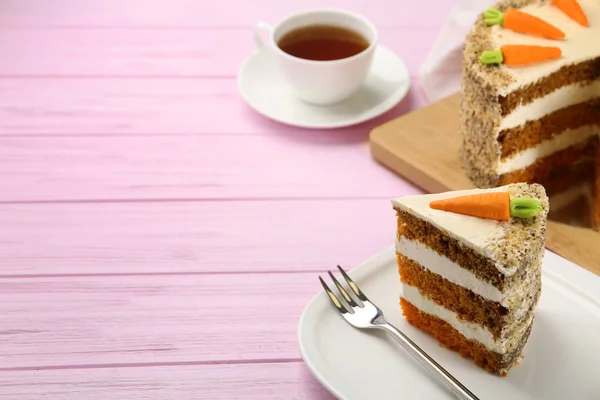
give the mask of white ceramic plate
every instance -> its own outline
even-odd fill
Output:
[[[536,317],[530,338],[524,350],[524,359],[503,378],[486,372],[459,354],[441,347],[434,338],[408,324],[400,313],[399,296],[401,290],[393,245],[349,272],[349,274],[370,299],[382,309],[387,319],[401,330],[482,400],[559,399],[600,400],[600,278],[554,253],[546,251],[543,267],[542,295],[535,313]],[[347,324],[332,306],[322,290],[308,304],[301,318],[299,329],[299,344],[303,359],[318,380],[338,398],[351,400],[416,399],[454,399],[453,395],[433,377],[398,344],[383,333],[358,330]],[[315,287],[321,286],[315,276]]]
[[[338,128],[357,124],[381,115],[391,109],[404,98],[410,87],[410,75],[404,63],[394,52],[382,45],[378,45],[375,53],[371,70],[362,87],[350,98],[337,104],[326,106],[311,105],[296,98],[279,73],[267,50],[257,50],[248,57],[242,65],[238,75],[238,87],[242,96],[251,107],[264,116],[282,123],[307,128]]]

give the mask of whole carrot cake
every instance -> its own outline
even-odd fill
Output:
[[[516,183],[490,189],[476,189],[391,199],[397,215],[396,249],[398,270],[402,284],[401,307],[409,323],[431,334],[443,345],[473,359],[476,364],[486,370],[503,376],[519,361],[533,326],[534,311],[541,293],[541,262],[544,251],[548,202],[544,188],[537,184]]]
[[[480,15],[466,38],[463,57],[463,74],[460,116],[462,161],[467,174],[478,188],[495,187],[517,182],[540,183],[547,189],[552,211],[550,217],[559,219],[578,218],[579,222],[597,229],[600,225],[600,147],[599,143],[600,123],[600,0],[503,0]]]

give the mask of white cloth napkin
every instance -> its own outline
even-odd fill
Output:
[[[460,0],[458,5],[452,9],[431,51],[427,57],[419,72],[420,83],[429,101],[434,102],[459,91],[461,86],[462,51],[465,38],[479,14],[495,4],[498,0]]]

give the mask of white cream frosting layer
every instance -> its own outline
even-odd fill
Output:
[[[402,283],[403,297],[421,311],[434,316],[446,322],[468,339],[476,341],[480,343],[489,350],[502,354],[511,351],[515,345],[515,338],[520,337],[531,322],[533,315],[512,335],[507,336],[502,336],[495,340],[492,334],[488,329],[481,325],[459,319],[456,313],[446,308],[441,306],[421,295],[418,289],[412,286]]]
[[[540,158],[545,157],[574,145],[578,144],[599,133],[600,129],[600,125],[587,125],[574,129],[566,130],[550,139],[544,141],[533,147],[520,152],[505,160],[500,160],[496,171],[500,174],[512,172],[525,168],[533,164]]]
[[[510,66],[502,66],[514,79],[513,83],[507,86],[501,94],[507,94],[524,85],[535,82],[567,65],[578,63],[597,57],[600,53],[599,39],[600,35],[600,3],[596,0],[577,0],[586,14],[590,25],[583,27],[571,19],[549,1],[545,4],[533,4],[519,9],[522,11],[539,17],[562,30],[566,36],[564,40],[554,40],[515,32],[497,25],[491,27],[493,34],[493,41],[497,49],[504,44],[515,44],[549,46],[556,46],[561,48],[563,54],[560,59],[518,67]]]
[[[432,272],[437,274],[451,282],[470,290],[488,300],[496,302],[501,302],[504,297],[501,291],[491,284],[482,280],[470,271],[463,268],[429,248],[422,243],[410,240],[405,237],[396,238],[396,250],[408,258],[415,261]]]
[[[468,270],[463,268],[449,259],[429,248],[421,242],[410,240],[403,236],[395,240],[396,251],[406,257],[416,262],[426,269],[457,285],[472,291],[487,300],[499,303],[513,312],[523,308],[527,309],[531,304],[525,299],[535,288],[535,281],[538,277],[541,266],[541,258],[537,258],[531,262],[528,274],[521,280],[502,291],[488,282],[484,281]],[[518,311],[514,316],[518,319]]]
[[[558,110],[566,107],[588,101],[600,97],[600,79],[587,84],[575,84],[562,87],[543,97],[537,98],[528,104],[519,106],[501,120],[498,130],[500,131],[520,126],[531,120],[537,120]]]
[[[473,189],[421,195],[408,196],[391,200],[393,206],[398,209],[409,212],[418,218],[428,222],[442,231],[473,249],[484,256],[490,256],[486,250],[486,245],[492,241],[502,238],[504,234],[503,222],[438,210],[430,208],[429,203],[435,200],[450,198],[471,194],[488,192],[493,191],[505,191],[506,189],[502,187],[488,189]]]

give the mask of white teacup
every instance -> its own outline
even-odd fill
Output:
[[[302,11],[287,17],[274,26],[261,22],[255,26],[254,35],[257,46],[267,48],[280,68],[282,74],[294,92],[300,99],[313,104],[324,105],[336,103],[345,100],[357,91],[365,80],[371,66],[374,53],[377,44],[378,34],[374,25],[364,17],[344,10],[325,9]],[[292,30],[311,25],[332,25],[352,30],[363,36],[369,44],[367,48],[361,52],[352,56],[335,60],[320,61],[301,58],[293,56],[283,51],[278,45],[279,40]],[[266,42],[262,41],[260,34],[263,29],[268,30],[268,38]]]

